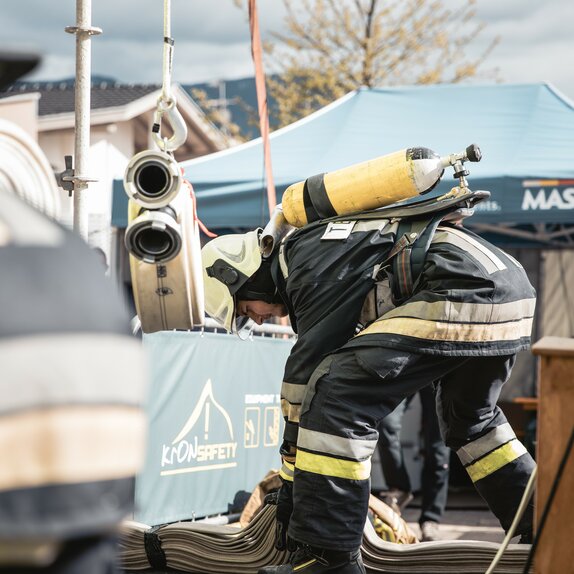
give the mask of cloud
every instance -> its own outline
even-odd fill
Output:
[[[532,82],[549,80],[574,100],[574,67],[567,65],[574,55],[574,42],[571,29],[574,21],[574,0],[477,0],[477,18],[487,24],[477,43],[469,47],[469,55],[478,54],[497,35],[501,41],[487,61],[485,68],[498,68],[501,80],[508,82]],[[175,38],[174,80],[189,83],[253,75],[249,45],[249,29],[246,10],[237,9],[232,0],[172,0],[172,34]],[[97,0],[92,3],[93,25],[103,28],[104,34],[93,39],[92,48],[94,74],[116,77],[120,81],[139,83],[161,83],[163,20],[163,2],[159,0]],[[75,24],[76,0],[21,0],[17,2],[3,2],[2,11],[3,30],[0,44],[6,48],[35,49],[44,54],[44,63],[31,77],[38,79],[59,79],[73,74],[75,53],[74,38],[63,31],[64,27]],[[260,0],[258,6],[262,35],[268,38],[271,31],[281,29],[284,10],[281,0]],[[445,0],[445,4],[453,8],[460,6],[460,0]]]
[[[477,9],[478,17],[487,24],[478,45],[484,45],[497,35],[501,39],[487,63],[498,67],[501,81],[512,83],[550,82],[574,99],[574,71],[571,66],[563,66],[564,59],[571,59],[574,55],[574,40],[570,30],[574,17],[574,2],[570,0],[547,0],[543,3],[536,0],[504,0],[504,2],[490,1],[479,1]]]

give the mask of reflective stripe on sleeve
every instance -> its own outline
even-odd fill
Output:
[[[454,245],[467,253],[472,257],[490,274],[499,271],[505,270],[507,267],[495,253],[471,236],[460,230],[452,228],[439,228],[432,240],[433,244],[442,243],[448,243]]]
[[[328,454],[337,456],[341,456],[354,459],[361,461],[370,458],[377,444],[377,440],[371,440],[353,439],[336,436],[307,429],[300,428],[299,430],[297,446],[303,448]]]
[[[526,448],[522,444],[518,439],[513,439],[472,464],[466,467],[466,469],[472,481],[476,482],[486,477],[512,462],[527,452]]]
[[[295,466],[300,470],[320,475],[336,477],[352,480],[364,480],[369,479],[371,470],[371,463],[370,459],[363,461],[349,461],[307,452],[302,450],[298,450]]]
[[[0,405],[0,412],[8,412],[52,405],[57,407],[63,404],[121,404],[137,406],[142,403],[147,376],[145,359],[140,342],[132,337],[107,333],[55,333],[0,339],[0,364],[2,368],[2,386],[4,391]]]
[[[481,437],[465,445],[457,450],[457,455],[463,465],[466,466],[504,444],[517,438],[509,422],[496,427]]]
[[[35,487],[50,484],[64,484],[118,479],[133,476],[139,469],[143,461],[146,426],[146,420],[142,411],[134,407],[99,405],[95,406],[78,406],[74,405],[22,411],[0,417],[0,455],[2,460],[10,462],[0,465],[0,490]]]
[[[286,399],[289,403],[294,404],[302,404],[304,396],[307,388],[307,384],[295,384],[284,382],[283,381],[281,389],[281,398]]]
[[[292,404],[288,401],[282,398],[281,403],[281,407],[283,416],[289,421],[296,423],[299,423],[300,418],[301,404]]]
[[[281,468],[279,474],[282,479],[291,482],[293,481],[294,473],[294,465],[284,460]]]

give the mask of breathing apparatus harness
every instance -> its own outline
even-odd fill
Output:
[[[373,273],[374,282],[378,282],[388,278],[393,304],[397,306],[403,303],[412,296],[423,270],[427,252],[437,228],[441,223],[456,222],[472,215],[476,204],[490,197],[490,191],[470,191],[466,177],[470,172],[463,166],[466,161],[477,162],[483,158],[480,149],[474,144],[467,147],[464,152],[449,155],[444,160],[446,165],[451,165],[454,170],[453,178],[458,179],[458,185],[442,196],[414,202],[400,206],[392,206],[368,211],[354,215],[350,219],[340,216],[323,221],[352,221],[375,219],[389,219],[390,223],[398,223],[396,235],[397,239],[386,259],[376,266]]]
[[[460,220],[473,214],[475,204],[491,196],[488,191],[469,191],[451,198],[446,198],[442,201],[432,200],[427,200],[411,206],[400,208],[394,213],[386,213],[398,221],[397,240],[386,259],[379,266],[374,275],[374,280],[380,280],[386,272],[389,278],[393,301],[395,305],[399,305],[412,296],[418,281],[421,276],[431,242],[438,227],[442,223],[446,223]]]

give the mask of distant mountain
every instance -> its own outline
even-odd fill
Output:
[[[249,140],[260,136],[258,125],[253,125],[253,121],[257,122],[257,101],[255,79],[251,77],[234,80],[224,80],[194,84],[186,84],[182,86],[195,101],[192,90],[201,90],[205,92],[210,103],[220,110],[227,112],[231,121],[237,125],[245,138]],[[274,104],[269,98],[269,109]]]

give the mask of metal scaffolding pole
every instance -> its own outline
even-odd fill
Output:
[[[76,0],[76,26],[65,27],[65,31],[76,35],[76,68],[75,91],[75,157],[73,175],[70,179],[73,183],[73,229],[87,241],[88,237],[88,219],[87,198],[85,194],[89,181],[96,181],[87,176],[89,157],[90,134],[91,56],[91,36],[101,34],[103,30],[91,26],[91,16],[92,0]]]

